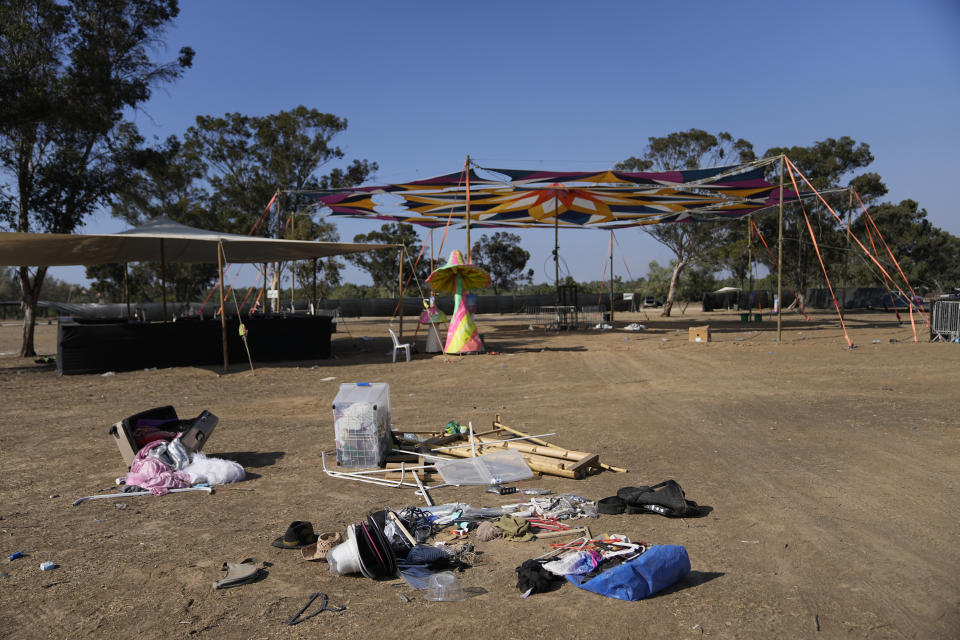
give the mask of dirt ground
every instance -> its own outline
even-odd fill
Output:
[[[17,357],[21,326],[8,320],[0,330],[0,638],[177,638],[420,637],[529,638],[960,638],[958,390],[960,347],[912,340],[912,331],[887,313],[851,315],[848,324],[857,349],[847,349],[835,316],[788,317],[779,344],[773,323],[746,325],[734,313],[688,313],[681,318],[619,314],[613,331],[548,332],[529,328],[526,318],[482,316],[477,319],[492,354],[457,357],[417,354],[411,363],[391,364],[386,319],[348,319],[334,336],[334,359],[258,367],[255,377],[239,363],[223,376],[217,366],[60,377],[52,367]],[[530,433],[557,432],[551,440],[564,447],[598,453],[602,462],[629,468],[629,474],[605,472],[577,481],[545,476],[529,484],[601,499],[621,487],[677,479],[691,499],[714,508],[704,519],[669,519],[656,515],[603,515],[590,523],[593,533],[622,533],[635,540],[686,546],[694,572],[671,589],[645,601],[623,603],[567,586],[521,600],[513,568],[548,549],[547,543],[478,542],[484,561],[460,575],[471,597],[460,603],[432,603],[400,581],[330,576],[326,566],[269,545],[294,520],[310,520],[317,531],[343,530],[373,509],[423,504],[413,492],[327,478],[320,465],[320,452],[335,448],[331,404],[341,382],[389,382],[394,429],[432,429],[454,420],[486,426],[500,413],[503,422]],[[249,479],[209,495],[197,493],[70,504],[78,497],[111,492],[126,468],[106,429],[118,419],[166,403],[188,418],[207,408],[221,419],[204,452],[243,463]],[[250,557],[270,562],[267,579],[242,587],[214,592],[222,563]],[[517,500],[468,487],[437,489],[436,501],[492,506]],[[284,624],[316,590],[347,610],[323,613],[296,627]],[[38,351],[55,354],[55,324],[38,326]],[[712,343],[689,343],[687,327],[707,323],[713,328]],[[622,326],[643,321],[649,330],[629,333]],[[44,560],[57,563],[52,572],[38,570]],[[8,554],[22,550],[26,557],[6,562]]]

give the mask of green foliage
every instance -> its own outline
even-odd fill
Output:
[[[397,296],[398,268],[398,249],[385,249],[380,251],[351,254],[346,255],[348,260],[369,274],[375,286],[391,292],[393,296]],[[410,258],[404,257],[404,284],[407,281],[411,264],[422,248],[417,232],[411,224],[389,223],[381,226],[380,230],[354,236],[353,241],[359,243],[397,244],[406,246],[406,253]],[[429,275],[429,263],[421,259],[416,268],[416,279],[426,288],[425,280]]]
[[[207,194],[200,181],[204,173],[203,166],[197,157],[185,154],[177,136],[171,136],[155,147],[139,150],[134,156],[134,170],[112,198],[112,214],[135,226],[162,216],[166,216],[180,223],[201,228],[216,228],[221,221],[205,206]],[[217,266],[212,264],[189,264],[167,263],[165,275],[171,300],[186,302],[202,299],[218,277]],[[147,301],[161,299],[161,265],[157,263],[132,265],[128,269],[128,284],[131,301]],[[86,276],[93,282],[92,287],[105,299],[119,302],[124,299],[124,265],[96,265],[86,267]]]
[[[331,289],[340,285],[342,281],[341,271],[344,265],[340,260],[331,257],[324,259],[318,259],[314,261],[300,261],[295,265],[296,278],[306,293],[307,298],[314,298],[314,281],[316,284],[316,299],[323,299],[328,297]],[[294,216],[286,235],[287,239],[310,240],[318,240],[328,242],[338,242],[340,238],[335,225],[327,220],[316,221],[308,215]]]
[[[651,261],[648,266],[648,271],[643,286],[638,293],[643,297],[652,296],[660,300],[665,300],[668,292],[673,271],[670,267],[661,266],[658,261]]]
[[[677,290],[677,297],[681,300],[689,302],[698,301],[702,299],[702,294],[706,291],[713,291],[717,289],[721,286],[712,269],[701,266],[694,266],[688,269]]]
[[[44,301],[61,302],[98,302],[96,292],[88,288],[73,284],[48,276],[44,281],[40,296]],[[15,268],[0,267],[0,301],[7,302],[20,298],[19,274]]]
[[[119,264],[90,265],[86,269],[87,278],[91,280],[90,290],[95,294],[100,301],[117,303],[125,301],[124,288],[124,264]],[[153,265],[145,264],[128,265],[127,272],[127,285],[130,302],[147,302],[159,299],[162,295],[159,284],[154,277],[152,270]]]
[[[487,271],[491,278],[491,287],[496,296],[502,290],[510,290],[515,288],[520,284],[532,282],[533,270],[523,271],[530,257],[529,253],[520,246],[521,239],[518,235],[505,232],[495,232],[492,236],[482,235],[480,239],[473,244],[472,251],[472,259],[475,264]]]
[[[351,283],[347,283],[331,288],[328,293],[327,298],[339,300],[346,299],[374,298],[383,297],[388,297],[388,295],[383,295],[380,287],[369,285],[359,285]]]

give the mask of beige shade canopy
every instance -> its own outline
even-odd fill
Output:
[[[58,266],[104,264],[146,261],[176,263],[218,263],[217,246],[222,245],[225,262],[234,263],[254,263],[309,259],[393,248],[398,245],[325,242],[274,239],[204,230],[177,223],[165,217],[160,217],[141,226],[114,234],[57,234],[0,232],[0,266]]]

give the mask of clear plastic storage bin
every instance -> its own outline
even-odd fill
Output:
[[[389,387],[388,383],[341,383],[339,391],[333,402],[334,423],[336,444],[337,464],[344,467],[378,467],[383,465],[390,448],[391,432]]]

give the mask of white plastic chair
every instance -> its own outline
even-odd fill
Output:
[[[411,345],[408,343],[404,344],[400,344],[396,335],[392,328],[388,329],[393,342],[393,361],[395,364],[397,357],[397,352],[401,350],[405,352],[407,362],[411,361]]]

